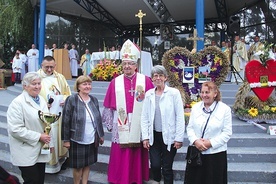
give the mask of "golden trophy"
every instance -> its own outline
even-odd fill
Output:
[[[50,125],[55,122],[60,118],[61,114],[61,113],[60,111],[58,115],[56,114],[46,113],[39,110],[38,113],[39,118],[42,122],[46,124],[46,126],[44,130],[47,135],[49,135],[50,131],[51,131],[51,127]],[[50,147],[48,143],[45,143],[42,148],[41,153],[42,154],[50,154]]]

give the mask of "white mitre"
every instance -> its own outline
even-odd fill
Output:
[[[137,62],[140,57],[140,51],[138,47],[132,42],[128,39],[129,40],[125,41],[122,47],[121,52],[122,57],[122,61],[126,61],[124,60],[130,61]]]

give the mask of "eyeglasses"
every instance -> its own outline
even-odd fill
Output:
[[[166,76],[163,74],[155,74],[154,73],[153,78],[162,78]]]
[[[54,66],[43,66],[43,68],[48,69],[54,69],[56,67]]]
[[[133,62],[122,62],[122,66],[126,66],[127,65],[132,66],[137,64]]]

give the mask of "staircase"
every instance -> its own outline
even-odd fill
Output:
[[[233,134],[228,144],[228,172],[229,184],[253,184],[260,183],[265,184],[272,183],[276,183],[276,137],[271,136],[259,128],[239,120],[233,115]],[[21,93],[22,89],[21,85],[19,85],[8,87],[8,90],[0,91],[1,98],[0,103],[0,165],[2,166],[12,173],[20,177],[20,173],[19,169],[10,163],[10,159],[8,139],[7,135],[6,112],[9,104],[17,95]],[[103,184],[108,183],[106,174],[109,158],[111,134],[105,130],[105,143],[99,149],[98,162],[94,165],[91,168],[89,183],[98,184]],[[185,165],[185,159],[188,142],[187,138],[185,137],[183,148],[179,149],[175,159],[173,167],[175,175],[175,184],[183,183],[184,179]],[[239,86],[234,83],[223,83],[220,88],[222,95],[222,101],[231,106],[234,104],[236,91],[237,91]],[[61,170],[58,174],[46,174],[45,183],[65,183],[69,184],[73,183],[72,178],[72,169]],[[99,82],[93,81],[92,86],[92,95],[98,98],[101,110],[106,90],[109,83],[107,82]],[[74,80],[69,80],[68,82],[73,92]],[[263,126],[268,126],[267,124],[263,124]]]

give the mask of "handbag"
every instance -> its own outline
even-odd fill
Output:
[[[187,164],[194,167],[195,166],[200,166],[202,165],[201,152],[193,145],[189,145],[191,146],[188,146],[186,158],[187,162]]]
[[[186,158],[187,162],[187,166],[198,167],[198,166],[202,166],[202,164],[201,151],[197,149],[195,145],[189,145],[187,149],[187,153]],[[213,110],[209,112],[205,112],[207,111],[204,109],[203,110],[204,112],[209,113],[210,113],[210,114],[207,120],[204,128],[202,134],[201,138],[205,137],[204,136],[205,131],[211,115],[213,111],[214,111],[216,107],[218,102],[217,102]]]

